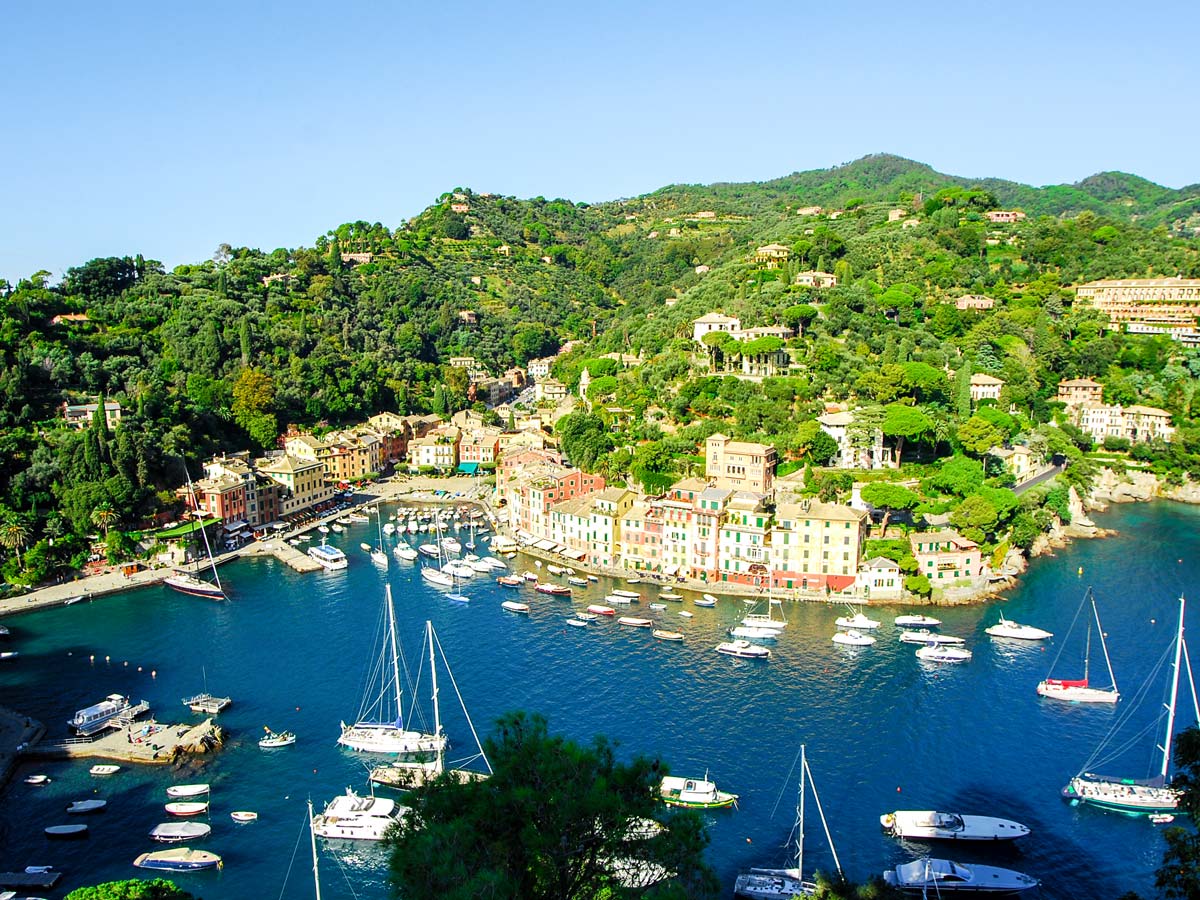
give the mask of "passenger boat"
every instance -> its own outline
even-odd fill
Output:
[[[694,605],[702,607],[715,607],[717,603],[717,598],[710,594],[703,594],[701,598],[693,601]]]
[[[173,849],[141,854],[135,860],[133,865],[140,868],[176,872],[185,872],[217,868],[221,866],[221,857],[211,852],[186,848]]]
[[[881,826],[887,834],[897,838],[919,840],[1012,841],[1026,836],[1031,832],[1028,827],[1015,821],[987,816],[978,816],[932,811],[899,810],[880,816]]]
[[[1048,677],[1037,685],[1036,691],[1041,696],[1070,702],[1091,703],[1117,703],[1119,694],[1094,598],[1092,598],[1092,609],[1107,668],[1111,687],[1105,688],[1092,687],[1089,682],[1089,669],[1091,646],[1091,619],[1088,620],[1083,662],[1083,679],[1054,679]],[[1051,666],[1051,672],[1062,651],[1060,650]],[[1085,597],[1085,602],[1091,594],[1090,588]]]
[[[918,648],[915,656],[922,661],[938,663],[955,663],[969,661],[972,657],[972,652],[963,648],[955,646],[943,646],[938,643]]]
[[[199,796],[210,793],[210,785],[205,783],[169,786],[166,790],[167,796],[172,799],[180,799]]]
[[[199,815],[207,812],[209,805],[207,802],[194,801],[183,801],[179,802],[172,802],[165,804],[165,810],[170,814],[176,816],[185,817]]]
[[[991,636],[1005,638],[1023,640],[1043,640],[1053,637],[1052,633],[1036,627],[1022,624],[1007,619],[1000,612],[1000,620],[998,624],[986,628],[985,632]]]
[[[682,641],[684,637],[683,633],[661,629],[656,629],[652,631],[652,636],[659,640],[670,641]]]
[[[380,841],[405,809],[397,808],[394,800],[372,796],[361,797],[348,787],[346,794],[334,798],[326,807],[323,813],[312,818],[312,829],[315,836],[327,838]]]
[[[113,775],[121,769],[121,766],[114,764],[99,764],[91,766],[88,773],[95,776],[106,776]]]
[[[549,583],[544,583],[540,582],[535,585],[535,590],[539,592],[555,596],[571,596],[571,591],[570,587]]]
[[[149,833],[150,839],[163,843],[177,843],[189,840],[198,840],[207,837],[211,832],[211,826],[205,823],[193,822],[167,822],[155,826]]]
[[[869,646],[875,644],[877,639],[873,636],[869,635],[865,635],[858,631],[852,629],[844,632],[838,632],[832,637],[832,641],[837,644],[847,646]]]
[[[587,612],[591,614],[611,617],[615,615],[615,610],[609,606],[598,604],[592,604],[587,606]]]
[[[85,837],[88,831],[88,825],[84,824],[72,824],[68,825],[59,825],[49,826],[44,828],[44,833],[48,838],[57,839],[67,839]],[[0,894],[0,898],[3,898],[4,894]]]
[[[718,790],[714,782],[708,781],[707,774],[705,779],[695,779],[672,776],[665,776],[660,784],[660,797],[667,806],[704,809],[729,807],[736,803],[738,795]]]
[[[84,814],[101,811],[106,807],[107,801],[103,799],[86,799],[88,800],[75,801],[66,807],[66,812],[72,814]]]
[[[751,643],[746,640],[736,640],[721,643],[716,646],[716,652],[741,658],[756,659],[764,659],[770,656],[770,649]]]
[[[900,642],[913,644],[936,645],[959,645],[964,643],[963,639],[955,636],[939,634],[925,629],[920,629],[913,631],[903,631],[899,637]]]
[[[130,708],[130,703],[127,697],[117,694],[110,694],[101,702],[77,711],[68,724],[78,734],[84,736],[90,736],[108,727],[110,720],[123,713]]]
[[[343,570],[348,568],[348,559],[343,551],[335,547],[329,545],[323,540],[321,544],[309,548],[307,552],[309,556],[315,560],[324,568],[331,571]]]
[[[520,586],[524,583],[524,579],[515,575],[503,575],[505,576],[500,576],[496,579],[497,583],[504,587],[511,588],[515,588]]]
[[[267,749],[276,748],[293,745],[296,741],[296,735],[289,731],[285,731],[278,733],[273,732],[266,726],[264,726],[265,736],[258,741],[259,748]]]
[[[653,625],[653,621],[649,619],[636,617],[623,616],[617,619],[617,624],[623,626],[635,628],[648,628]]]
[[[1030,876],[1016,871],[998,867],[972,864],[967,865],[944,859],[925,858],[898,865],[882,873],[886,883],[905,893],[936,897],[951,894],[973,895],[1012,896],[1037,888],[1040,882]]]
[[[502,609],[512,612],[528,614],[530,610],[529,603],[507,600],[500,604]]]
[[[934,628],[942,625],[942,620],[937,619],[929,616],[916,614],[907,614],[895,618],[894,623],[896,626],[906,628]]]

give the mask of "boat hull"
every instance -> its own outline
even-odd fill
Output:
[[[379,725],[371,723],[360,723],[353,726],[343,725],[342,734],[336,742],[340,745],[357,751],[389,754],[433,752],[445,749],[447,743],[444,735],[438,736],[412,731],[403,730],[391,725]]]
[[[1080,686],[1065,686],[1042,682],[1037,685],[1037,694],[1043,697],[1067,702],[1086,703],[1100,703],[1115,704],[1119,699],[1119,693],[1111,689],[1102,689]]]
[[[1164,814],[1178,811],[1180,797],[1177,791],[1169,787],[1161,787],[1104,779],[1090,779],[1076,776],[1061,792],[1063,798],[1071,802],[1132,815]]]
[[[218,601],[226,599],[226,595],[223,590],[202,580],[185,575],[167,577],[163,583],[171,589],[184,594]]]

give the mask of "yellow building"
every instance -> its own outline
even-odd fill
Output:
[[[771,490],[777,458],[775,448],[765,444],[734,441],[724,434],[717,433],[706,439],[706,476],[713,485],[737,491],[748,491],[765,495]]]
[[[255,465],[258,472],[283,486],[287,491],[280,499],[279,515],[284,516],[303,511],[334,497],[334,488],[327,483],[324,465],[314,460],[308,460],[285,454],[275,457],[264,458],[256,461]]]

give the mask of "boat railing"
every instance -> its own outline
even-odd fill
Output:
[[[107,727],[115,729],[120,729],[128,726],[142,714],[150,710],[150,705],[148,701],[142,700],[136,705],[127,708],[107,722]]]
[[[38,749],[41,750],[53,751],[65,749],[75,746],[94,743],[97,738],[93,735],[87,736],[74,737],[52,742],[43,742],[38,744]]]

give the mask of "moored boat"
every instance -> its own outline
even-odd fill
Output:
[[[296,742],[296,738],[295,734],[289,731],[285,731],[278,733],[273,732],[266,726],[264,726],[264,737],[259,740],[258,744],[260,748],[268,749],[289,746]]]
[[[24,784],[39,786],[50,784],[51,780],[47,775],[41,774],[32,774],[24,778]]]
[[[113,775],[121,769],[121,766],[114,764],[99,764],[91,766],[88,773],[95,776],[106,776]]]
[[[541,582],[535,585],[535,589],[539,592],[555,596],[571,596],[571,588],[566,586],[550,583],[543,583]]]
[[[989,636],[1021,640],[1046,640],[1054,635],[1050,632],[1033,626],[1020,624],[1014,621],[1006,619],[1000,612],[1000,622],[984,630]]]
[[[199,840],[208,836],[211,832],[211,826],[205,823],[193,822],[166,822],[155,826],[149,833],[150,839],[163,843],[176,843],[191,840]]]
[[[204,795],[210,793],[210,785],[206,783],[198,783],[194,784],[188,784],[171,786],[166,789],[166,793],[169,798],[176,799],[180,799]]]
[[[938,663],[955,663],[969,661],[972,657],[972,652],[963,648],[955,646],[945,646],[938,644],[919,647],[916,652],[916,657],[922,661]]]
[[[649,619],[636,617],[624,616],[617,619],[617,624],[623,626],[637,628],[648,628],[653,625],[653,621]]]
[[[614,589],[611,593],[612,596],[623,597],[632,600],[640,600],[641,596],[638,592],[621,589]]]
[[[177,872],[186,872],[216,868],[221,865],[221,857],[211,852],[186,848],[176,848],[142,854],[135,859],[133,865],[140,868]]]
[[[687,618],[689,619],[694,617],[694,614],[692,612],[685,610],[680,610],[677,614],[681,617]]]
[[[730,807],[736,803],[738,795],[718,790],[714,782],[704,779],[696,779],[673,776],[665,776],[660,785],[660,797],[668,806],[703,809]]]
[[[512,575],[503,575],[496,579],[497,583],[504,587],[511,588],[515,588],[519,587],[525,582],[520,576]]]
[[[1083,662],[1083,677],[1079,679],[1056,679],[1048,677],[1037,685],[1036,691],[1040,696],[1069,702],[1088,703],[1116,703],[1120,698],[1107,648],[1104,632],[1099,620],[1097,608],[1093,597],[1092,608],[1108,672],[1111,687],[1099,688],[1089,685],[1089,675],[1091,644],[1091,619],[1088,620]],[[1061,648],[1055,659],[1055,664],[1062,652]],[[1085,602],[1091,594],[1090,588],[1085,597]],[[1051,671],[1055,668],[1052,662]]]
[[[579,628],[586,628],[588,624],[587,621],[576,618],[568,618],[565,622],[566,625]]]
[[[967,865],[944,859],[924,858],[897,866],[884,872],[884,881],[903,892],[924,896],[942,896],[946,894],[1012,896],[1037,888],[1040,883],[1037,879],[1016,871],[998,867],[972,864]]]
[[[934,628],[941,625],[943,621],[930,616],[919,614],[906,614],[895,618],[894,623],[896,626],[906,628]]]
[[[832,641],[837,644],[845,646],[869,646],[875,644],[877,639],[873,636],[863,634],[856,630],[852,629],[844,632],[838,632],[832,637]]]
[[[717,598],[710,594],[703,594],[701,598],[693,601],[694,605],[702,607],[715,607],[717,603]]]
[[[311,819],[313,834],[325,838],[380,841],[405,809],[397,808],[394,800],[372,796],[361,797],[348,788],[346,794],[336,797],[328,804],[321,815],[315,816]]]
[[[71,824],[67,825],[60,825],[48,826],[44,828],[44,833],[48,838],[57,839],[68,839],[86,837],[88,830],[88,825],[84,824]],[[4,894],[0,894],[0,898],[3,898]]]
[[[1010,820],[987,816],[964,815],[934,811],[898,810],[881,816],[880,821],[885,832],[894,837],[918,840],[935,840],[993,841],[1012,840],[1027,836],[1031,831],[1026,825]]]
[[[747,640],[768,641],[775,641],[780,637],[781,633],[779,630],[770,628],[755,626],[738,625],[728,630],[728,634],[735,638]]]
[[[610,617],[615,616],[615,611],[612,607],[600,604],[591,604],[586,607],[587,612],[590,614]]]
[[[631,597],[613,593],[605,596],[605,602],[614,605],[631,605],[634,601]]]
[[[732,641],[719,643],[716,647],[716,652],[741,658],[756,659],[764,659],[770,656],[770,649],[740,639]]]
[[[861,611],[857,611],[851,616],[843,616],[839,617],[835,620],[835,624],[838,628],[859,631],[876,629],[881,625],[880,621],[871,619]]]
[[[234,811],[230,814],[233,821],[240,823],[249,823],[257,820],[258,816],[257,812],[249,811]]]
[[[517,601],[506,600],[501,603],[501,608],[510,612],[527,614],[530,610],[530,604]]]
[[[964,639],[956,636],[939,634],[925,629],[920,629],[913,631],[903,631],[899,637],[900,642],[913,644],[936,645],[960,645],[965,643]]]
[[[101,811],[106,807],[107,801],[103,799],[86,799],[88,800],[75,801],[66,807],[66,812],[72,814],[84,814]]]
[[[659,640],[668,641],[683,641],[684,637],[683,633],[662,629],[656,629],[652,631],[652,636]]]
[[[207,812],[209,804],[207,802],[195,801],[181,801],[179,802],[172,802],[165,804],[164,808],[169,814],[182,817],[198,815]]]

